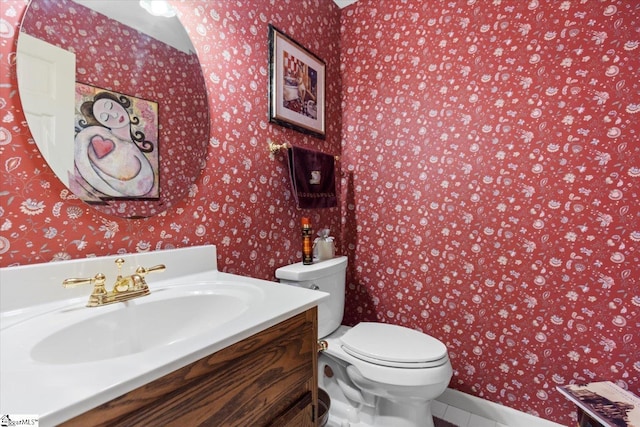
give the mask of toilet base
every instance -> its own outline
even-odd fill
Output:
[[[327,427],[434,427],[433,418],[431,412],[431,401],[425,400],[394,401],[390,399],[364,392],[353,383],[347,372],[348,368],[344,363],[325,354],[320,354],[318,359],[319,371],[319,386],[329,394],[331,402]]]
[[[375,420],[372,420],[371,415],[360,412],[348,403],[332,401],[332,405],[329,414],[328,421],[325,427],[434,427],[434,422],[429,408],[428,413],[424,413],[420,420],[408,419],[405,414],[397,415],[388,415],[384,417],[377,416]]]

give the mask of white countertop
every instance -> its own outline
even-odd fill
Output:
[[[30,414],[39,416],[41,426],[55,425],[78,415],[239,341],[317,305],[319,301],[327,297],[326,293],[220,272],[215,269],[215,262],[209,262],[209,267],[214,266],[213,270],[198,268],[195,274],[167,275],[151,275],[146,278],[152,294],[139,299],[150,298],[163,289],[194,286],[202,283],[239,284],[256,289],[258,295],[248,309],[222,326],[151,349],[106,360],[66,364],[46,363],[32,359],[32,348],[35,343],[59,330],[84,313],[90,316],[98,310],[110,310],[109,306],[94,308],[83,307],[91,291],[90,287],[84,288],[85,295],[64,300],[57,297],[33,306],[2,304],[12,309],[2,311],[0,327],[0,412],[4,414]],[[150,253],[141,264],[146,267],[159,263],[166,263],[168,273],[175,264],[175,270],[184,270],[184,263],[200,263],[200,255],[209,260],[215,260],[215,246],[201,247],[205,254],[195,254],[194,248]],[[4,283],[5,279],[29,276],[24,274],[17,275],[10,269],[1,269],[3,288],[17,284]],[[5,290],[3,298],[29,299]],[[59,281],[40,286],[62,287]],[[58,319],[43,325],[42,319]],[[70,262],[71,267],[77,268],[76,262]],[[116,257],[106,257],[109,263]],[[59,270],[64,266],[56,263]],[[53,312],[58,317],[49,317]],[[65,294],[56,292],[56,296]]]

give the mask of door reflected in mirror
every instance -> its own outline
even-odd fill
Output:
[[[199,61],[187,34],[177,18],[154,17],[130,0],[78,1],[64,0],[32,0],[27,8],[18,41],[17,57],[18,87],[30,130],[43,156],[61,181],[79,197],[103,213],[132,218],[153,216],[169,208],[186,196],[204,166],[209,136],[209,120],[206,88]],[[161,27],[164,34],[148,35]],[[115,125],[105,123],[116,118],[121,121]],[[50,75],[59,75],[58,81],[51,82]],[[91,5],[100,12],[84,6],[81,2]],[[177,23],[181,32],[170,28]],[[53,72],[42,64],[59,70]],[[87,88],[92,88],[93,94],[87,94]],[[41,108],[49,102],[48,110]],[[125,18],[117,17],[124,11]],[[145,30],[150,25],[156,30]],[[45,76],[37,74],[44,69]]]

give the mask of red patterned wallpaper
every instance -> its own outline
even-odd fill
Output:
[[[640,189],[640,9],[635,1],[413,1],[361,0],[342,12],[343,122],[343,165],[347,174],[345,186],[349,200],[345,225],[355,254],[347,301],[348,322],[370,319],[406,325],[437,337],[447,344],[455,372],[451,385],[456,389],[569,425],[571,407],[555,389],[555,385],[610,379],[640,395],[640,209],[638,205]]]
[[[351,261],[346,322],[375,319],[419,328],[447,343],[455,371],[451,387],[569,425],[574,410],[554,388],[558,384],[609,379],[640,394],[640,358],[637,329],[640,324],[638,179],[640,172],[638,137],[639,73],[640,12],[630,1],[517,2],[362,0],[340,12],[330,0],[176,2],[198,49],[208,87],[212,126],[206,170],[186,200],[165,214],[145,220],[124,220],[100,215],[70,197],[50,172],[30,141],[16,90],[14,56],[17,27],[24,10],[24,1],[4,0],[0,17],[0,57],[2,64],[0,139],[2,183],[0,190],[0,251],[2,266],[209,243],[218,244],[220,268],[231,272],[272,279],[274,268],[299,257],[299,212],[293,205],[283,158],[269,159],[265,147],[269,138],[341,155],[342,208],[310,213],[315,226],[330,226]],[[328,62],[328,138],[324,142],[268,123],[266,96],[268,71],[267,23],[273,23]]]
[[[187,26],[201,60],[208,91],[211,127],[205,170],[184,200],[165,213],[152,218],[129,220],[99,214],[77,200],[56,179],[37,150],[27,127],[17,91],[15,72],[15,45],[26,2],[22,0],[2,0],[0,19],[0,46],[2,82],[0,89],[0,144],[2,183],[0,194],[0,266],[26,264],[126,252],[147,251],[211,243],[218,245],[219,265],[225,271],[273,280],[275,267],[296,261],[301,257],[300,217],[310,216],[315,228],[328,227],[338,236],[340,221],[339,208],[313,212],[298,211],[294,206],[284,157],[269,158],[267,144],[270,139],[336,154],[340,153],[340,79],[330,79],[327,86],[327,138],[323,141],[268,123],[268,24],[272,23],[325,60],[328,75],[339,76],[339,9],[329,0],[324,0],[325,8],[307,2],[292,11],[290,1],[256,5],[224,1],[173,1]],[[127,45],[126,34],[107,27],[103,34],[111,50],[107,57],[95,50],[86,68],[98,63],[104,75],[114,75],[121,86],[135,85],[142,77],[124,69],[112,58]],[[190,76],[175,75],[172,62],[161,58],[157,68],[148,79],[182,81]],[[64,28],[74,40],[89,20],[60,16]],[[197,139],[197,135],[187,133],[179,137]],[[178,102],[193,102],[187,95]],[[84,44],[80,36],[78,50]],[[166,100],[172,94],[161,93]],[[109,83],[91,81],[98,85]]]

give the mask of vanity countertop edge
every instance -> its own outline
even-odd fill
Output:
[[[313,307],[329,296],[326,293],[218,271],[215,262],[193,274],[148,277],[151,293],[166,288],[205,282],[244,283],[260,287],[264,295],[258,307],[249,309],[245,315],[240,316],[209,332],[165,346],[105,361],[50,365],[24,356],[25,349],[6,348],[1,339],[2,352],[0,374],[0,412],[7,413],[37,415],[42,426],[55,425],[72,418],[139,387],[264,330]],[[33,307],[37,314],[25,308],[10,310],[2,312],[2,326],[0,333],[4,334],[24,322],[29,322],[40,313],[72,307],[76,310],[86,302],[90,289],[85,287],[83,297],[75,296],[67,300],[59,299]],[[197,264],[203,254],[208,260],[215,259],[215,246],[205,246],[196,251],[192,248],[156,252],[154,257],[142,261],[166,262],[168,272],[173,264],[179,264],[181,256],[188,257]],[[0,270],[5,278],[7,270]],[[82,307],[83,310],[96,310]]]

